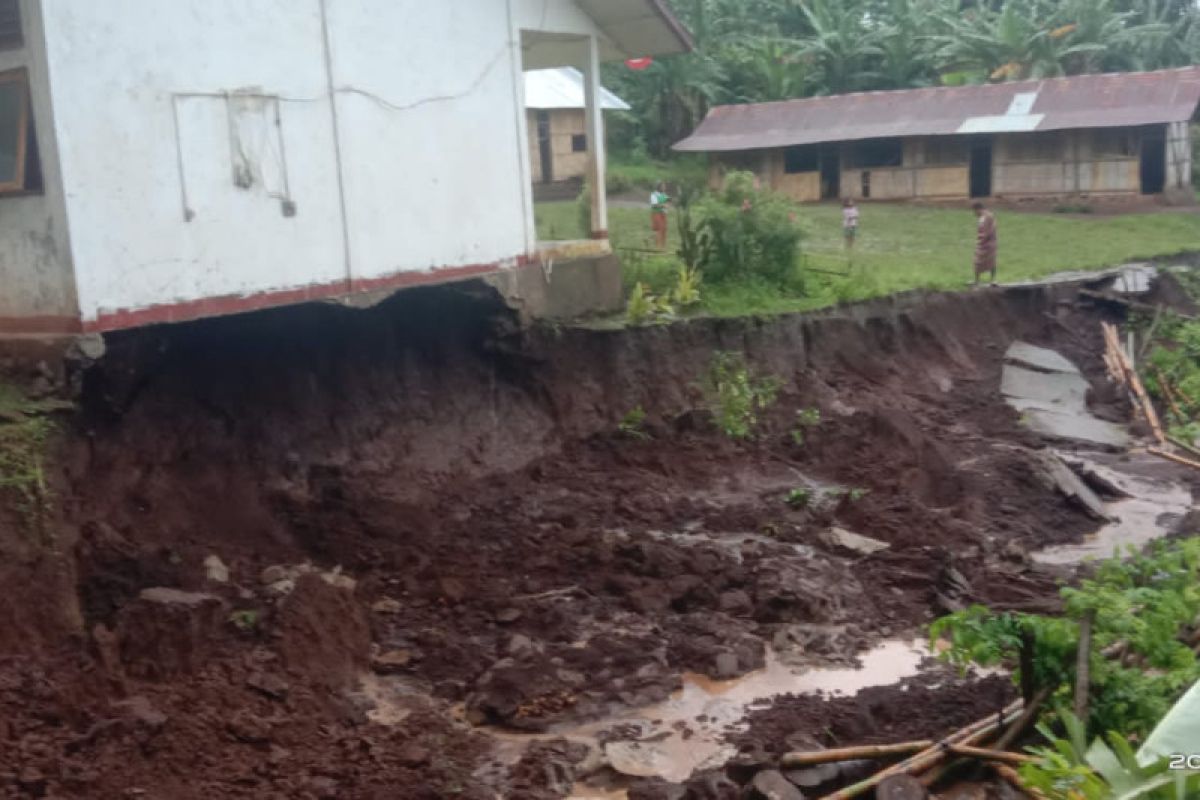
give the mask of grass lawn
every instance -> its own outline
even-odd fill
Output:
[[[702,286],[703,311],[721,316],[803,310],[915,288],[959,289],[972,279],[975,220],[970,210],[920,208],[901,204],[861,204],[860,230],[852,261],[842,249],[839,206],[831,204],[797,206],[798,217],[807,234],[797,272],[796,288],[788,289],[763,285]],[[996,211],[999,233],[999,282],[1035,278],[1063,270],[1094,269],[1140,259],[1200,249],[1200,214],[1185,212],[1153,213],[1088,217]],[[610,235],[623,260],[627,287],[640,280],[658,292],[671,286],[679,263],[673,254],[677,241],[672,217],[670,255],[641,252],[652,247],[648,209],[610,206]],[[576,203],[568,202],[537,204],[539,239],[566,239],[579,237],[580,223]],[[846,278],[825,272],[850,273]]]

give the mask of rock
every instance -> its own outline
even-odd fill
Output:
[[[225,606],[221,599],[210,594],[188,592],[166,587],[144,589],[136,600],[126,605],[119,614],[116,633],[122,662],[127,672],[135,677],[158,680],[195,671],[206,658],[225,618]]]
[[[886,778],[877,786],[875,794],[877,800],[926,800],[929,794],[919,780],[909,775],[894,775]]]
[[[683,785],[671,783],[661,779],[641,779],[631,783],[627,791],[628,800],[685,800],[687,789]]]
[[[278,676],[264,673],[257,672],[250,675],[246,682],[247,686],[273,699],[285,699],[289,690],[289,684]]]
[[[739,786],[721,772],[707,772],[693,777],[686,782],[686,790],[685,797],[689,800],[738,800],[740,794]]]
[[[834,526],[823,532],[819,537],[821,542],[832,549],[847,551],[856,554],[866,556],[888,549],[890,544],[858,534],[840,527]]]
[[[342,573],[340,565],[329,571],[320,573],[321,578],[330,585],[340,589],[344,589],[351,592],[355,591],[357,585],[357,581],[349,576]]]
[[[371,664],[373,671],[383,674],[391,674],[403,671],[413,662],[412,652],[404,649],[396,649],[381,653],[372,657]]]
[[[260,575],[260,581],[263,585],[270,586],[290,578],[290,573],[287,566],[281,565],[274,565],[263,569]]]
[[[517,621],[522,617],[523,613],[520,609],[510,607],[498,611],[495,615],[495,620],[502,624],[510,624]]]
[[[509,655],[517,656],[523,654],[536,652],[536,648],[531,638],[522,634],[514,634],[509,640],[506,650]]]
[[[464,584],[459,580],[455,578],[441,578],[438,583],[441,594],[445,599],[452,603],[460,603],[465,597],[467,592]]]
[[[604,754],[609,764],[614,771],[624,775],[647,778],[659,777],[670,770],[670,765],[666,755],[652,744],[632,741],[617,741],[604,744]]]
[[[752,789],[748,796],[756,800],[805,800],[805,796],[777,770],[764,770],[755,775],[751,785]]]
[[[376,613],[388,615],[393,615],[398,614],[403,610],[400,602],[392,598],[385,597],[372,604],[371,610]]]
[[[784,773],[784,777],[796,787],[815,796],[823,795],[837,783],[840,776],[840,770],[836,764],[821,764],[805,768],[788,770]]]
[[[733,615],[746,614],[753,610],[753,602],[749,595],[744,591],[738,590],[732,590],[722,593],[719,597],[718,602],[720,610]]]
[[[229,570],[219,557],[214,554],[206,557],[203,563],[205,570],[206,578],[210,581],[218,583],[228,583],[230,575]]]
[[[735,653],[723,652],[716,656],[714,667],[713,677],[719,679],[730,679],[738,677],[741,673],[739,661]]]

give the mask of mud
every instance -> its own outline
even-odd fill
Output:
[[[368,311],[313,306],[113,336],[106,360],[83,375],[82,411],[63,434],[52,477],[59,509],[50,543],[33,547],[15,515],[0,526],[7,596],[0,641],[0,797],[554,797],[587,769],[571,746],[547,744],[500,770],[477,725],[542,732],[669,700],[687,673],[725,680],[764,667],[769,649],[793,665],[852,665],[874,641],[909,633],[945,610],[975,601],[1022,609],[1052,603],[1058,570],[1032,562],[1031,551],[1078,541],[1096,525],[1031,469],[1044,442],[1023,428],[998,393],[1004,352],[1014,339],[1055,347],[1093,378],[1101,374],[1099,310],[1078,304],[1071,285],[901,298],[821,314],[764,320],[700,320],[641,330],[520,329],[487,291],[471,284],[407,292]],[[778,376],[784,389],[752,442],[733,442],[716,431],[700,387],[715,350],[743,351],[757,372]],[[844,738],[895,728],[904,721],[831,704],[827,723]],[[890,545],[869,557],[830,548],[825,533],[832,524]],[[761,718],[749,726],[764,747],[786,725]],[[797,410],[819,408],[822,422],[794,438]],[[647,412],[642,431],[621,431],[619,423],[635,407]],[[808,487],[812,503],[795,509],[784,499],[793,488]]]

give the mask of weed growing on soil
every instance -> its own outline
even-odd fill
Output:
[[[795,509],[802,509],[808,506],[811,500],[811,493],[807,488],[798,487],[789,491],[785,497],[785,502],[791,507]]]
[[[627,304],[626,315],[629,322],[635,325],[644,324],[673,316],[674,310],[665,296],[655,295],[643,283],[637,283],[631,293]]]
[[[646,417],[646,413],[641,406],[637,406],[625,414],[618,426],[620,432],[633,438],[642,439],[648,439],[649,437],[643,429]]]
[[[796,424],[791,433],[792,441],[797,445],[802,446],[805,441],[805,435],[806,429],[819,425],[821,420],[819,409],[812,407],[797,410],[796,415]]]
[[[28,530],[34,533],[46,544],[46,522],[51,506],[51,495],[44,471],[44,450],[53,430],[53,424],[44,417],[36,415],[37,409],[19,391],[8,385],[0,384],[0,496],[19,514]]]
[[[243,632],[248,632],[257,629],[260,621],[260,616],[258,612],[254,610],[239,610],[232,612],[229,616],[229,620],[232,625]]]
[[[1099,563],[1094,575],[1075,588],[1063,588],[1067,617],[995,612],[978,605],[941,619],[931,625],[931,640],[948,636],[951,646],[944,656],[956,664],[1013,665],[1020,681],[1022,642],[1028,640],[1033,648],[1029,663],[1034,685],[1054,688],[1060,700],[1066,701],[1073,681],[1080,620],[1088,613],[1094,614],[1089,728],[1098,731],[1121,730],[1125,735],[1143,736],[1188,686],[1200,678],[1200,665],[1190,643],[1200,634],[1195,628],[1200,609],[1200,539],[1159,543],[1127,560],[1115,558]]]
[[[751,436],[757,424],[759,413],[773,403],[780,387],[779,379],[770,376],[759,378],[754,376],[741,354],[733,352],[718,352],[714,356],[708,377],[708,391],[711,409],[718,425],[725,434],[736,439],[745,439]]]

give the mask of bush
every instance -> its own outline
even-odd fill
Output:
[[[751,437],[757,425],[760,413],[774,402],[780,386],[779,380],[771,376],[761,377],[754,375],[741,354],[734,352],[716,352],[707,379],[707,391],[711,410],[718,425],[725,434],[734,439],[746,439]]]
[[[697,243],[686,258],[696,262],[707,279],[714,283],[761,278],[778,285],[788,282],[796,275],[796,262],[803,234],[789,201],[773,192],[759,188],[753,175],[747,172],[733,172],[726,177],[724,188],[718,192],[707,194],[692,203],[686,211],[696,232]]]

